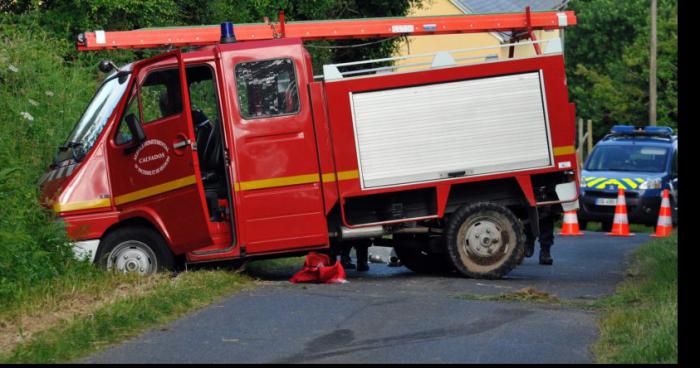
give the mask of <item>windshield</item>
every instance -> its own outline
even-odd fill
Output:
[[[61,161],[72,157],[79,160],[86,153],[91,149],[104,127],[108,119],[124,93],[128,85],[128,78],[117,77],[115,73],[105,80],[86,109],[64,145],[57,155],[56,161]]]
[[[598,146],[594,151],[587,163],[585,169],[591,171],[624,171],[647,172],[662,172],[666,170],[668,149],[663,147],[638,145],[607,145],[605,146]]]

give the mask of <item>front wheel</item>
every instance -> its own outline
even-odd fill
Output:
[[[446,230],[446,244],[449,256],[456,269],[465,276],[483,279],[497,279],[502,277],[512,270],[523,256],[524,251],[525,237],[522,223],[508,208],[494,203],[481,202],[459,208],[451,217]]]
[[[134,273],[144,275],[150,275],[162,271],[173,271],[175,262],[174,257],[161,235],[148,227],[137,226],[120,228],[106,235],[101,242],[96,255],[97,263],[104,268],[125,273]]]

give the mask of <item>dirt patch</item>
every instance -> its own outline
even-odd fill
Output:
[[[34,306],[28,311],[24,311],[13,317],[0,321],[0,353],[5,353],[10,351],[19,344],[29,340],[33,335],[78,317],[89,316],[101,307],[127,297],[146,294],[170,277],[160,275],[120,282],[109,283],[103,287],[90,290],[69,290],[64,293],[50,297]]]
[[[531,302],[552,303],[552,304],[560,302],[559,298],[548,293],[543,291],[538,290],[533,287],[526,287],[516,291],[500,295],[498,299],[502,300],[525,301]]]

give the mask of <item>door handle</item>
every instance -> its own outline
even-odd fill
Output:
[[[190,139],[186,139],[186,140],[174,143],[173,146],[174,149],[178,149],[191,145],[191,141]]]

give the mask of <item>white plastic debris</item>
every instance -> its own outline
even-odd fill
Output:
[[[29,121],[34,121],[34,118],[30,113],[26,112],[21,112],[22,117]]]
[[[15,73],[16,73],[20,70],[18,68],[11,64],[8,67],[9,70]]]

